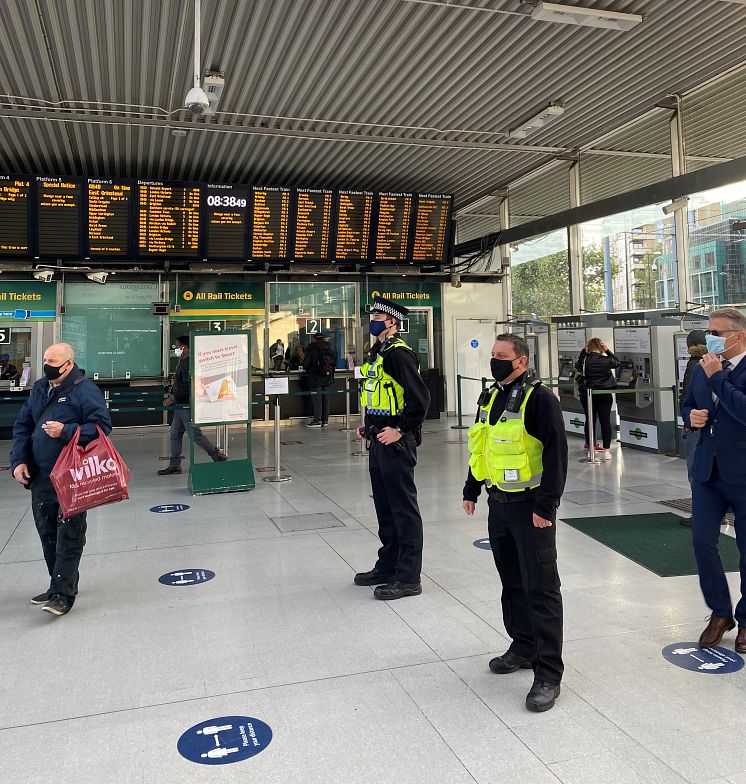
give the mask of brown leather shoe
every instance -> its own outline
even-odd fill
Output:
[[[735,649],[737,653],[742,654],[746,654],[746,626],[739,626],[735,644]]]
[[[729,631],[735,627],[735,622],[733,617],[724,618],[716,617],[712,614],[709,624],[699,637],[699,647],[711,647],[719,644],[725,632]],[[744,636],[746,638],[746,632]]]

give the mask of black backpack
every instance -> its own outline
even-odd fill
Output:
[[[334,374],[336,363],[336,359],[333,351],[328,347],[316,349],[312,367],[312,374],[319,377],[326,378],[331,378]]]

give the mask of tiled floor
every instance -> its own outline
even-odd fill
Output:
[[[91,513],[78,602],[69,616],[53,620],[27,601],[47,584],[26,492],[0,472],[0,781],[10,784],[242,782],[290,784],[376,782],[444,784],[516,782],[745,784],[746,780],[746,671],[717,677],[673,668],[660,655],[665,644],[697,638],[707,615],[695,577],[660,578],[562,523],[557,527],[566,616],[566,677],[556,709],[538,716],[523,707],[531,672],[496,677],[487,669],[487,660],[507,646],[501,619],[498,581],[490,553],[472,545],[486,534],[484,501],[470,520],[460,510],[467,450],[445,420],[429,422],[416,475],[425,527],[423,595],[387,604],[351,583],[354,572],[372,567],[378,544],[365,458],[356,457],[338,422],[322,432],[295,425],[283,428],[283,439],[304,442],[283,448],[282,465],[294,478],[286,484],[258,483],[252,493],[190,497],[185,476],[156,477],[168,445],[165,429],[116,432],[116,441],[133,471],[131,501]],[[569,483],[561,517],[666,511],[655,499],[686,496],[684,461],[615,449],[611,464],[583,465],[579,441],[572,441]],[[226,715],[254,716],[271,726],[274,738],[267,749],[249,760],[217,767],[199,766],[180,757],[175,746],[182,732],[199,722]],[[215,579],[197,586],[167,587],[157,581],[165,572],[195,568],[212,569]],[[271,430],[254,429],[254,465],[274,465]],[[150,506],[186,502],[189,511],[153,515]],[[8,442],[1,442],[0,464],[6,463]]]

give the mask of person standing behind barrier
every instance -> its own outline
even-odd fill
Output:
[[[371,312],[370,333],[379,339],[372,347],[369,361],[360,368],[364,379],[361,401],[365,411],[365,426],[358,428],[358,437],[369,439],[369,469],[381,543],[376,564],[371,571],[355,574],[354,581],[357,586],[377,586],[374,592],[375,599],[390,600],[422,594],[421,579],[423,533],[414,475],[417,460],[416,449],[421,443],[421,427],[430,404],[430,394],[420,374],[417,357],[412,350],[397,334],[402,321],[408,314],[408,309],[388,299],[376,297]]]
[[[690,385],[694,368],[699,365],[699,361],[707,352],[705,330],[692,330],[687,337],[687,346],[690,357],[687,364],[682,382],[682,387],[679,399],[679,410],[683,409],[685,394]],[[692,478],[692,467],[697,444],[699,440],[699,430],[694,430],[684,425],[682,437],[687,465],[688,478],[691,486]],[[689,528],[692,524],[692,516],[680,519],[680,524]]]
[[[702,593],[711,613],[710,622],[699,638],[700,647],[709,647],[719,644],[725,632],[738,625],[735,648],[738,653],[746,653],[746,499],[744,472],[746,464],[746,316],[734,308],[724,308],[710,313],[706,341],[707,352],[694,369],[685,396],[682,414],[685,427],[700,431],[692,466],[692,498],[693,502],[692,537]],[[735,619],[729,590],[718,548],[722,518],[730,506],[734,510],[736,539],[740,554],[741,597],[735,609]]]
[[[616,388],[616,379],[611,371],[622,364],[599,338],[590,338],[575,367],[580,366],[583,379],[579,386],[580,401],[585,415],[585,436],[587,444],[596,443],[595,422],[593,429],[593,439],[591,442],[591,430],[588,413],[588,390],[607,390]],[[597,416],[600,426],[605,460],[611,460],[611,443],[612,437],[611,414],[613,403],[613,395],[609,394],[593,395],[592,400],[594,420]]]
[[[337,359],[336,354],[331,347],[327,338],[321,332],[314,335],[314,342],[309,348],[303,360],[303,367],[308,374],[313,408],[313,418],[307,427],[324,427],[328,426],[329,410],[329,402],[328,389],[334,378]]]
[[[556,396],[527,374],[529,348],[524,338],[510,333],[497,336],[492,352],[491,371],[496,383],[482,393],[478,401],[477,421],[469,430],[469,469],[463,492],[463,508],[467,515],[472,516],[483,485],[487,486],[489,540],[502,585],[502,608],[504,625],[512,641],[507,651],[489,662],[489,669],[496,674],[509,674],[521,669],[534,669],[534,682],[526,698],[526,708],[539,712],[552,709],[559,694],[564,668],[562,660],[563,613],[556,545],[556,511],[565,486],[568,464],[568,447],[561,407]]]
[[[43,605],[42,610],[54,616],[61,616],[72,610],[78,591],[80,562],[86,541],[87,512],[63,519],[55,490],[49,477],[62,451],[80,427],[79,444],[86,445],[98,437],[98,426],[107,436],[112,430],[110,415],[102,393],[94,383],[84,377],[74,360],[74,351],[68,343],[50,345],[44,353],[43,362],[44,377],[35,383],[14,424],[10,461],[13,478],[31,490],[32,511],[50,578],[49,589],[31,599],[32,604]]]
[[[157,472],[162,476],[182,473],[181,458],[184,434],[191,425],[190,411],[189,407],[191,391],[190,381],[189,336],[181,336],[176,339],[175,355],[179,357],[169,394],[164,401],[164,405],[168,406],[176,404],[170,429],[170,443],[171,453],[168,467]],[[198,427],[193,428],[194,443],[206,451],[213,461],[222,462],[227,460],[227,456],[214,446]]]

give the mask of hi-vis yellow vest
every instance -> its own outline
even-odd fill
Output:
[[[388,351],[403,348],[411,352],[410,347],[402,340],[398,338],[391,338],[382,347],[373,363],[366,363],[361,366],[361,370],[364,380],[361,396],[361,404],[370,414],[396,416],[404,410],[404,389],[393,377],[386,373],[383,367],[383,358]]]
[[[469,465],[474,478],[505,492],[518,492],[538,487],[541,482],[543,467],[542,461],[543,447],[540,441],[526,432],[525,425],[525,408],[535,387],[529,385],[518,412],[504,411],[495,425],[489,425],[490,411],[499,390],[495,389],[487,404],[480,407],[478,421],[468,430],[468,444],[470,452]]]

